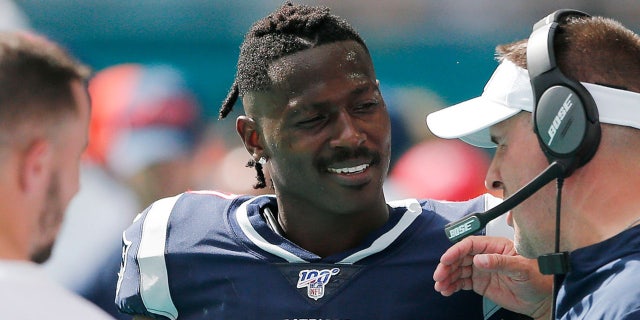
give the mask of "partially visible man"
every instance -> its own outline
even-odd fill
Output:
[[[448,250],[443,256],[434,276],[437,290],[446,296],[460,290],[474,290],[511,309],[539,318],[556,313],[558,319],[640,319],[640,287],[637,279],[640,272],[640,207],[638,186],[640,182],[640,111],[640,37],[617,22],[604,17],[589,17],[574,11],[555,12],[537,24],[530,39],[496,47],[500,64],[480,97],[429,115],[428,123],[432,133],[447,138],[461,138],[481,146],[498,145],[486,178],[486,185],[509,196],[529,182],[552,163],[557,161],[563,164],[564,185],[549,184],[511,211],[508,217],[515,229],[515,245],[506,239],[481,237],[467,238]],[[564,279],[558,287],[557,304],[552,309],[550,285],[523,256],[529,258],[543,257],[540,269]],[[560,252],[569,253],[566,264],[547,264],[550,252],[556,257],[567,257]],[[540,84],[551,84],[556,86],[542,94]],[[503,272],[510,268],[520,272]],[[560,95],[567,88],[576,88]],[[555,107],[551,102],[558,97]]]
[[[72,294],[48,279],[38,264],[48,259],[69,202],[78,190],[79,159],[87,144],[90,106],[85,84],[90,71],[76,61],[57,45],[33,33],[0,33],[0,177],[0,193],[3,198],[0,204],[0,311],[4,319],[111,319],[108,315],[86,301]]]
[[[44,267],[61,284],[92,302],[118,319],[127,320],[131,317],[117,311],[114,303],[117,275],[120,266],[122,232],[137,214],[156,199],[172,195],[190,188],[190,163],[198,140],[200,124],[200,105],[191,91],[181,70],[169,64],[143,64],[126,63],[111,66],[95,73],[89,82],[88,87],[92,109],[89,130],[89,142],[81,164],[80,175],[81,188],[68,208],[65,220],[51,258]]]

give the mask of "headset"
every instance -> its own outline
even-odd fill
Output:
[[[537,258],[538,266],[541,273],[554,276],[552,315],[552,319],[556,319],[556,298],[565,274],[570,271],[569,252],[560,252],[560,216],[561,192],[564,178],[570,176],[574,170],[588,163],[597,151],[601,137],[601,131],[597,106],[592,96],[580,83],[565,76],[557,65],[554,44],[554,39],[560,32],[557,27],[568,17],[591,17],[587,14],[576,10],[562,9],[552,13],[535,24],[527,45],[527,67],[534,96],[533,122],[535,134],[544,153],[551,164],[557,163],[561,164],[562,172],[557,178],[558,187],[556,205],[555,234],[555,252],[542,255]]]
[[[570,176],[574,170],[584,165],[592,159],[600,143],[601,133],[597,106],[591,95],[580,82],[571,79],[565,76],[557,65],[554,44],[554,40],[558,33],[558,25],[568,17],[591,17],[587,14],[578,10],[562,9],[552,13],[535,24],[527,45],[527,67],[534,95],[534,102],[533,117],[534,129],[541,147],[550,163],[557,161],[564,166],[561,179]]]
[[[556,64],[554,42],[559,24],[571,16],[590,17],[585,12],[563,9],[552,13],[535,24],[527,45],[527,65],[534,96],[533,120],[535,133],[540,145],[550,164],[547,168],[530,182],[494,208],[482,213],[474,213],[466,216],[445,226],[445,233],[450,241],[456,242],[481,230],[487,223],[510,210],[525,200],[554,179],[558,179],[560,189],[562,180],[570,175],[578,168],[589,162],[597,150],[600,142],[601,132],[597,107],[593,98],[582,84],[565,76]],[[561,273],[567,266],[557,266],[554,261],[545,273]]]
[[[569,252],[560,252],[560,216],[561,192],[564,179],[572,174],[574,170],[588,163],[594,156],[600,143],[601,131],[597,106],[592,96],[580,83],[565,76],[557,65],[554,44],[554,39],[560,32],[557,27],[569,17],[591,17],[587,14],[577,10],[562,9],[552,13],[535,24],[527,44],[527,67],[534,96],[533,121],[533,128],[542,150],[547,158],[550,165],[529,183],[494,208],[482,213],[474,213],[445,226],[445,232],[450,241],[455,242],[475,233],[485,227],[487,223],[517,206],[553,179],[557,179],[558,187],[556,213],[555,252],[537,257],[540,273],[554,275],[552,319],[555,319],[557,291],[563,279],[562,275],[570,270]]]

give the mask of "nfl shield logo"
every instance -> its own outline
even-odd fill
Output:
[[[307,288],[308,297],[317,300],[323,297],[324,295],[324,289],[325,283],[315,282],[313,283],[309,284]]]
[[[338,268],[329,269],[317,270],[314,269],[310,270],[303,270],[299,272],[299,277],[297,285],[297,288],[302,288],[307,287],[307,293],[308,297],[312,299],[317,300],[323,297],[325,293],[325,286],[330,280],[332,276],[338,274],[341,270]]]

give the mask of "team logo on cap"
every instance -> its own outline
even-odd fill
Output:
[[[333,268],[331,269],[327,269],[317,270],[313,269],[309,270],[302,270],[299,272],[299,276],[297,284],[297,288],[307,288],[307,293],[308,297],[312,299],[317,300],[323,297],[325,293],[325,286],[330,280],[332,276],[338,274],[341,270],[338,268]]]

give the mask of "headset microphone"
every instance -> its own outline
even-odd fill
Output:
[[[517,206],[544,186],[554,179],[561,177],[566,169],[566,165],[559,161],[554,161],[541,173],[530,182],[506,199],[501,203],[485,212],[481,213],[474,213],[466,216],[457,221],[451,222],[445,226],[445,231],[446,235],[451,242],[457,242],[468,236],[474,234],[485,227],[488,223]]]

